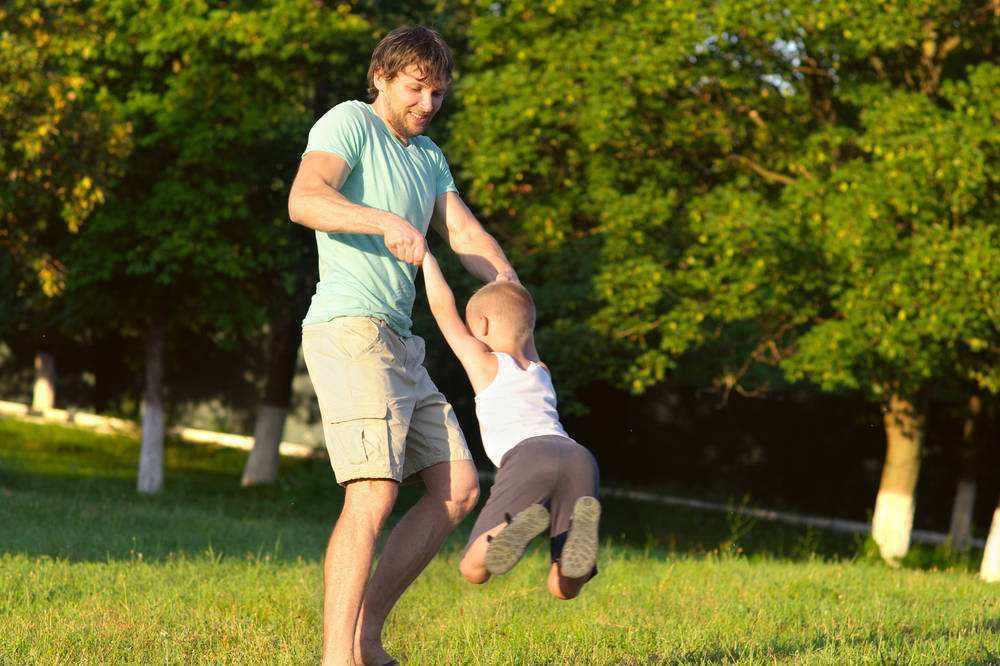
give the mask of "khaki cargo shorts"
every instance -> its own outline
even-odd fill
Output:
[[[391,479],[401,482],[421,470],[440,462],[471,459],[467,444],[451,406],[435,386],[424,367],[424,340],[417,336],[402,338],[382,321],[371,317],[339,317],[327,322],[304,325],[302,347],[305,360],[319,403],[328,453],[337,482],[342,485],[357,479]]]

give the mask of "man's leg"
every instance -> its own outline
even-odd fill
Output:
[[[393,529],[384,548],[378,564],[365,592],[356,634],[355,656],[365,664],[376,664],[380,666],[393,660],[381,646],[381,633],[388,614],[403,593],[436,554],[445,539],[469,512],[475,507],[478,497],[478,477],[474,464],[469,459],[438,463],[419,472],[428,491],[401,519]]]
[[[380,479],[363,479],[347,483],[343,508],[330,537],[324,562],[323,665],[328,666],[354,665],[354,636],[360,608],[374,553],[375,542],[385,520],[390,513],[398,492],[398,485],[395,481]]]

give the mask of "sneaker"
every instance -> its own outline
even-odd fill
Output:
[[[530,541],[549,526],[550,517],[547,509],[539,504],[533,504],[512,518],[508,515],[506,528],[490,540],[485,557],[485,566],[490,573],[496,575],[503,574],[511,570],[520,559]]]
[[[560,571],[566,578],[579,578],[589,575],[595,567],[598,544],[598,529],[601,511],[600,503],[595,497],[584,496],[578,499],[574,506],[571,522],[560,560]]]

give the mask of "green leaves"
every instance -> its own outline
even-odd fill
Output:
[[[359,16],[304,0],[273,0],[264,4],[230,5],[192,0],[164,3],[110,0],[102,4],[116,17],[116,39],[102,52],[109,70],[117,73],[107,84],[122,102],[141,137],[125,169],[130,177],[114,192],[114,205],[99,213],[74,253],[72,286],[83,303],[80,313],[124,312],[141,319],[167,301],[184,314],[184,325],[222,329],[227,336],[257,328],[282,272],[309,270],[309,249],[289,239],[294,232],[286,214],[287,184],[291,179],[309,127],[319,106],[324,108],[363,86],[362,46],[367,47],[369,25]],[[344,76],[344,81],[326,81],[333,67]]]
[[[708,5],[568,1],[551,7],[512,3],[472,23],[472,72],[463,77],[459,90],[466,106],[453,120],[451,155],[470,185],[468,195],[515,244],[515,259],[543,254],[550,260],[585,261],[594,266],[586,301],[573,303],[573,311],[609,351],[587,362],[623,386],[640,393],[675,371],[732,388],[775,378],[757,367],[778,364],[792,381],[811,380],[828,390],[862,389],[877,397],[889,385],[911,391],[971,379],[995,387],[998,339],[997,226],[997,67],[991,63],[997,24],[965,3],[793,3],[778,10],[771,3],[737,0]],[[584,372],[570,365],[556,373]],[[564,306],[542,301],[540,310]]]
[[[38,283],[17,285],[29,299],[41,291],[44,300],[59,294],[64,287],[63,249],[68,235],[77,233],[105,200],[116,178],[121,175],[121,161],[130,151],[132,129],[116,100],[108,93],[94,58],[101,42],[101,31],[107,27],[106,17],[86,4],[56,0],[40,3],[15,0],[0,10],[0,140],[0,244],[19,264],[31,268]]]

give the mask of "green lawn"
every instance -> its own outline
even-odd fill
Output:
[[[458,552],[471,525],[470,517],[399,603],[386,630],[386,647],[408,664],[887,663],[898,664],[1000,663],[1000,589],[978,581],[973,570],[977,555],[955,562],[933,551],[916,551],[907,568],[891,570],[866,555],[867,544],[821,533],[639,503],[607,500],[600,574],[575,602],[555,602],[545,594],[546,552],[538,547],[509,575],[479,588],[463,582],[457,572]],[[307,664],[316,661],[320,643],[321,554],[342,495],[324,461],[286,461],[278,488],[243,490],[237,486],[244,453],[169,443],[166,491],[157,497],[140,497],[133,491],[138,445],[134,440],[0,419],[0,664],[167,663]],[[416,500],[415,489],[403,490],[399,511]]]

